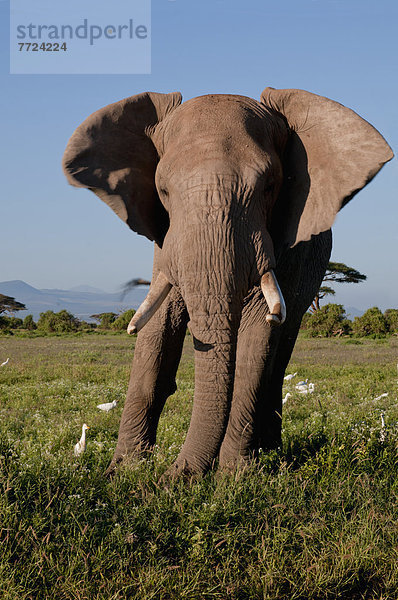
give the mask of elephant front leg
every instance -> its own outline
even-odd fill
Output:
[[[282,443],[282,403],[284,376],[292,354],[299,330],[301,321],[301,313],[294,319],[294,323],[287,321],[286,328],[280,331],[280,338],[273,354],[272,367],[267,365],[265,369],[263,378],[259,390],[259,396],[255,418],[254,441],[254,447],[257,452],[260,448],[264,450],[271,450],[280,447]]]
[[[160,415],[167,398],[175,392],[176,388],[175,378],[181,355],[188,320],[188,316],[184,302],[178,291],[174,288],[161,307],[144,328],[138,334],[126,400],[121,420],[117,444],[113,458],[107,472],[111,473],[124,456],[147,450],[155,444],[157,428]]]
[[[283,379],[296,339],[301,319],[296,317],[294,324],[290,318],[279,328],[271,327],[264,321],[268,311],[259,291],[253,294],[242,316],[242,323],[239,331],[233,397],[227,430],[220,451],[220,466],[234,467],[240,462],[245,462],[258,452],[259,448],[266,450],[274,449],[281,445],[282,419],[282,395]]]
[[[282,420],[282,391],[284,374],[294,348],[303,315],[312,301],[321,284],[331,253],[331,232],[327,231],[319,235],[310,242],[301,244],[290,250],[280,258],[277,276],[287,305],[287,319],[281,327],[271,328],[266,323],[267,308],[259,288],[254,288],[246,299],[238,335],[236,369],[232,405],[227,430],[220,452],[220,466],[235,466],[239,461],[246,460],[261,448],[266,450],[276,448],[281,445]]]

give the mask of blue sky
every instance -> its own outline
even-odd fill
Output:
[[[185,100],[206,93],[236,93],[258,98],[265,87],[299,88],[332,98],[352,108],[376,127],[385,137],[396,153],[398,148],[397,105],[398,90],[397,41],[398,10],[396,0],[282,0],[271,2],[267,0],[152,0],[152,75],[9,75],[8,24],[8,2],[0,0],[1,158],[2,171],[0,236],[1,252],[0,281],[22,279],[36,287],[69,288],[83,283],[111,291],[134,276],[151,277],[152,244],[143,237],[135,235],[94,194],[68,186],[61,170],[61,158],[68,139],[78,124],[99,107],[145,90],[164,92],[181,91]],[[334,228],[333,260],[344,262],[367,274],[368,282],[357,285],[336,286],[334,301],[364,309],[370,306],[397,307],[398,291],[397,251],[398,241],[397,162],[395,158],[339,215]]]

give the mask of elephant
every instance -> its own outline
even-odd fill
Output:
[[[165,476],[201,476],[215,465],[231,470],[257,456],[260,449],[273,449],[281,444],[282,382],[300,327],[301,320],[319,289],[331,254],[332,241],[331,228],[338,211],[379,172],[383,165],[394,157],[391,148],[375,128],[350,109],[337,102],[303,90],[265,88],[259,101],[242,95],[210,94],[183,101],[180,93],[140,93],[104,107],[90,115],[72,134],[64,154],[63,169],[70,184],[93,191],[134,231],[154,242],[153,276],[148,296],[129,324],[128,333],[138,333],[127,396],[120,424],[117,446],[107,472],[111,474],[124,457],[149,451],[155,444],[158,421],[167,398],[176,391],[176,374],[188,325],[192,336],[195,360],[195,387],[190,425],[182,449]]]

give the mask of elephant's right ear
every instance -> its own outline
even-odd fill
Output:
[[[168,216],[158,197],[155,184],[155,172],[159,157],[150,135],[158,123],[162,120],[182,102],[181,93],[166,94],[146,92],[109,105],[90,115],[75,131],[69,141],[63,157],[63,168],[69,183],[75,186],[88,188],[97,194],[133,230],[161,244],[168,227]]]

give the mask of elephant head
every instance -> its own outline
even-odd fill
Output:
[[[208,95],[192,99],[182,104],[180,94],[144,93],[107,106],[89,116],[70,138],[64,157],[64,169],[70,184],[94,191],[134,231],[155,241],[161,250],[160,271],[145,301],[130,324],[128,332],[136,332],[151,318],[173,286],[178,287],[187,307],[196,350],[194,407],[190,430],[178,463],[199,470],[205,469],[216,456],[226,428],[233,385],[237,334],[245,299],[252,288],[261,285],[269,310],[269,324],[281,324],[285,317],[284,301],[273,271],[281,252],[330,229],[337,213],[392,157],[391,149],[379,133],[353,111],[331,100],[300,90],[275,90],[267,87],[261,95],[261,102],[238,95]],[[190,436],[198,438],[194,455],[188,451]]]

